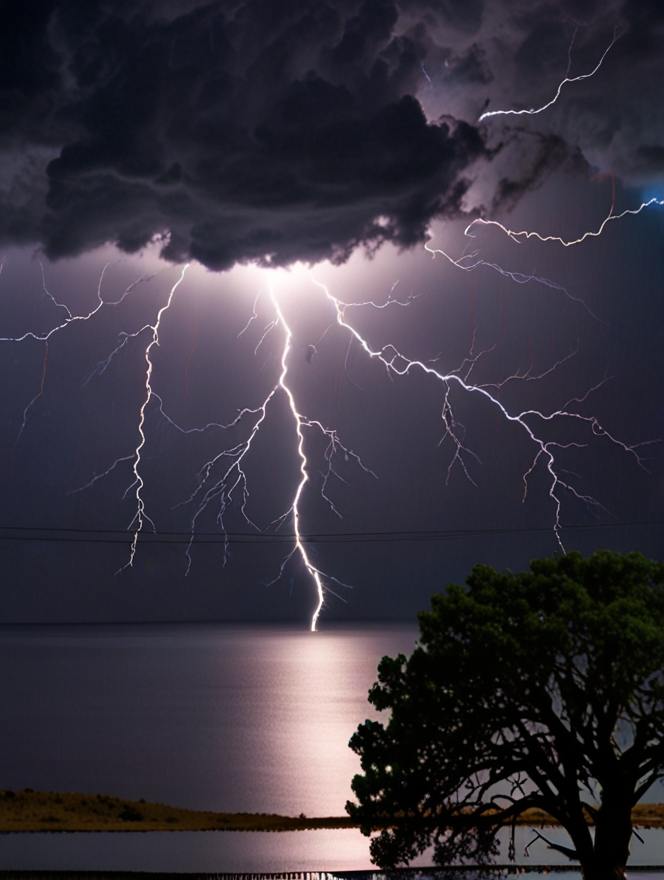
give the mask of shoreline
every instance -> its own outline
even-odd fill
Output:
[[[0,790],[0,833],[22,833],[125,832],[178,831],[262,831],[279,832],[305,830],[359,828],[348,816],[328,817],[285,816],[276,814],[240,813],[224,813],[184,809],[142,800],[134,801],[105,795],[57,792],[42,792],[25,789],[21,791]],[[632,810],[632,820],[635,827],[646,828],[664,828],[664,804],[639,804]],[[559,824],[544,811],[530,809],[517,819],[517,826],[555,827]]]
[[[136,801],[104,795],[60,792],[42,792],[25,789],[21,791],[0,790],[0,833],[26,833],[47,832],[52,833],[93,832],[210,831],[289,831],[355,827],[349,817],[326,817],[316,818],[283,816],[274,814],[226,813],[184,809],[142,800]]]

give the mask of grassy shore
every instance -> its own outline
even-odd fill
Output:
[[[15,832],[27,832],[208,831],[212,830],[245,831],[291,831],[313,829],[352,828],[355,824],[347,817],[290,817],[273,814],[221,813],[189,810],[142,801],[132,801],[99,794],[95,795],[71,793],[41,792],[26,789],[21,791],[0,790],[0,833]],[[636,806],[633,812],[633,823],[640,827],[664,827],[664,803]],[[543,811],[529,810],[517,821],[520,825],[551,826],[557,823]]]
[[[220,830],[247,831],[287,831],[317,828],[340,828],[353,827],[349,817],[309,819],[304,817],[295,818],[269,814],[221,813],[189,810],[143,801],[132,801],[104,795],[52,792],[38,792],[28,789],[21,791],[0,791],[0,832],[71,831],[193,831]]]

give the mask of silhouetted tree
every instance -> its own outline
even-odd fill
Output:
[[[345,807],[365,833],[383,828],[370,844],[373,861],[383,868],[406,864],[433,844],[435,864],[446,866],[461,859],[487,865],[498,852],[496,833],[529,808],[542,808],[566,829],[572,845],[554,847],[580,862],[585,880],[624,879],[632,832],[631,808],[664,773],[664,566],[635,553],[622,555],[601,550],[586,560],[577,552],[532,562],[529,572],[513,574],[478,564],[467,579],[468,589],[449,584],[445,595],[432,596],[432,610],[419,616],[421,637],[411,657],[383,658],[369,699],[378,709],[392,711],[387,725],[367,720],[352,737],[349,745],[360,756],[363,773],[351,783],[358,802]]]

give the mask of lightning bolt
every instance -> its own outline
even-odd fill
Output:
[[[183,433],[202,432],[218,425],[211,425],[204,428],[184,431],[163,412],[163,401],[153,390],[151,382],[153,367],[151,356],[152,349],[159,344],[159,332],[163,315],[167,312],[171,305],[176,291],[184,279],[190,264],[185,264],[181,269],[180,275],[170,290],[166,302],[158,311],[153,325],[149,323],[132,333],[123,332],[121,341],[105,360],[95,365],[85,384],[95,375],[102,375],[114,359],[132,339],[137,339],[147,331],[149,340],[145,348],[144,355],[146,366],[144,389],[145,394],[139,410],[137,429],[139,437],[136,447],[132,453],[118,458],[105,470],[77,489],[72,490],[69,494],[75,494],[88,489],[114,471],[121,463],[130,461],[134,478],[123,494],[124,501],[133,489],[136,502],[136,511],[128,527],[132,534],[128,562],[118,570],[117,574],[133,565],[139,536],[147,522],[156,533],[155,523],[146,513],[142,491],[145,484],[141,472],[142,451],[147,441],[145,433],[145,416],[147,408],[153,399],[157,399],[160,413],[167,418],[170,424]],[[130,285],[116,305],[144,278]]]
[[[268,525],[279,529],[286,521],[292,522],[293,542],[269,587],[282,577],[290,560],[298,556],[314,588],[316,600],[310,630],[316,631],[327,593],[335,595],[334,584],[349,587],[316,565],[307,547],[301,508],[314,466],[307,453],[307,435],[313,431],[326,440],[322,460],[320,496],[335,515],[342,517],[328,491],[330,481],[341,476],[334,467],[337,459],[352,460],[366,473],[377,478],[356,453],[342,443],[336,430],[300,411],[289,370],[294,348],[292,331],[276,290],[270,286],[269,297],[272,317],[262,331],[254,354],[272,333],[282,333],[278,374],[269,392],[258,406],[242,408],[229,424],[212,422],[200,427],[184,429],[166,414],[162,399],[152,387],[154,346],[158,346],[162,322],[189,267],[185,264],[154,321],[131,333],[125,333],[110,355],[94,366],[90,376],[102,374],[130,341],[147,337],[144,351],[145,365],[144,392],[138,414],[138,441],[133,452],[118,459],[76,492],[89,488],[124,462],[130,462],[133,478],[123,497],[133,492],[136,510],[128,528],[132,533],[128,560],[120,571],[133,565],[141,532],[148,526],[157,531],[145,507],[142,462],[146,440],[146,412],[154,401],[162,418],[182,434],[234,429],[243,430],[246,438],[233,445],[225,446],[202,466],[198,488],[182,503],[196,506],[190,520],[190,538],[186,551],[188,575],[193,561],[192,553],[200,517],[214,503],[218,504],[216,519],[224,536],[224,565],[231,550],[225,519],[231,505],[236,505],[249,526],[261,532],[248,513],[249,483],[246,467],[251,450],[278,396],[285,401],[294,426],[299,473],[287,509]],[[647,444],[628,445],[607,431],[594,416],[582,416],[572,406],[581,403],[607,379],[550,413],[536,410],[510,411],[496,396],[506,383],[543,378],[578,352],[572,351],[537,376],[529,369],[490,383],[478,384],[469,379],[478,360],[489,350],[469,355],[457,369],[444,373],[435,362],[413,358],[389,342],[379,348],[372,347],[351,322],[353,309],[407,308],[413,304],[418,294],[395,297],[396,280],[383,303],[366,300],[343,302],[323,284],[310,276],[332,309],[333,322],[348,335],[348,349],[357,344],[368,358],[380,362],[389,376],[404,379],[419,371],[441,387],[443,432],[439,445],[450,440],[454,449],[447,470],[447,481],[457,466],[474,486],[471,462],[482,463],[465,439],[465,431],[455,417],[453,395],[455,389],[488,402],[509,422],[519,426],[534,447],[531,461],[523,476],[523,501],[527,497],[529,480],[536,468],[543,465],[549,476],[548,494],[553,505],[553,533],[563,551],[561,512],[566,492],[600,511],[607,511],[598,500],[577,490],[556,461],[557,450],[588,445],[584,442],[561,443],[547,439],[546,426],[558,420],[580,424],[592,436],[600,436],[633,457],[640,467],[646,469],[639,449]],[[564,291],[558,284],[533,276],[517,276],[470,253],[456,260],[444,252],[426,245],[428,252],[441,255],[466,272],[485,264],[516,281],[533,280]],[[27,334],[44,342],[46,349],[39,397],[44,389],[49,338],[75,320],[89,320],[104,305],[101,295],[102,274],[98,289],[98,303],[88,315],[76,316],[53,298],[54,305],[66,309],[66,319],[45,335]],[[237,335],[241,337],[257,319],[260,294],[256,297],[248,322]],[[117,306],[147,275],[128,287]],[[24,420],[34,401],[26,408]]]
[[[39,398],[43,396],[45,387],[47,370],[49,349],[48,344],[48,340],[45,340],[44,353],[40,385],[37,392],[24,409],[21,424],[12,448],[12,458],[14,454],[25,429],[27,422],[29,413],[33,406]]]
[[[146,330],[151,331],[150,340],[145,351],[146,368],[145,397],[139,411],[139,420],[138,424],[139,442],[133,454],[117,459],[110,467],[83,486],[69,494],[73,494],[88,488],[114,470],[120,462],[131,461],[134,480],[125,492],[124,497],[135,487],[136,513],[129,527],[133,532],[129,559],[124,568],[133,564],[139,534],[147,521],[154,527],[154,523],[146,514],[142,491],[144,484],[140,471],[141,453],[146,441],[144,429],[145,421],[145,411],[153,395],[151,380],[153,365],[150,355],[153,347],[159,344],[159,329],[162,316],[170,306],[175,291],[184,278],[188,265],[185,265],[178,280],[171,289],[167,302],[158,312],[155,323],[146,325],[135,333],[124,333],[122,341],[105,360],[94,367],[85,384],[89,382],[93,375],[101,375],[129,339],[137,337]],[[14,451],[25,429],[30,411],[38,399],[43,395],[46,379],[50,338],[73,323],[90,321],[106,304],[117,308],[138,285],[155,277],[155,273],[144,275],[128,286],[120,298],[112,303],[105,303],[102,297],[102,285],[109,263],[104,264],[97,287],[97,305],[85,315],[73,315],[67,306],[55,299],[46,286],[44,267],[40,260],[42,286],[45,294],[58,309],[64,310],[66,318],[43,335],[28,331],[20,337],[0,337],[0,342],[12,342],[19,343],[30,338],[44,343],[44,356],[39,390],[24,409],[22,421],[13,449]],[[5,261],[0,266],[1,273]]]
[[[171,289],[166,302],[159,310],[154,324],[147,324],[134,333],[121,333],[122,340],[105,360],[95,365],[84,384],[88,383],[93,376],[103,374],[113,360],[130,340],[140,337],[145,331],[149,331],[149,341],[145,350],[146,371],[145,386],[145,396],[139,410],[138,430],[139,440],[133,453],[116,459],[105,471],[69,494],[74,494],[88,488],[108,475],[122,462],[131,461],[134,479],[125,491],[123,499],[135,488],[136,512],[128,528],[133,532],[128,562],[120,570],[133,565],[139,535],[147,522],[156,530],[153,522],[146,512],[142,492],[145,483],[140,472],[141,454],[146,442],[145,427],[145,412],[154,395],[151,383],[153,367],[151,353],[154,346],[159,344],[159,330],[163,314],[170,308],[176,289],[183,282],[189,263],[182,268],[180,276]],[[104,306],[118,307],[138,285],[154,278],[156,273],[150,273],[142,276],[128,286],[117,301],[106,303],[102,297],[102,285],[109,263],[104,264],[97,287],[97,305],[85,315],[74,315],[66,305],[55,299],[46,286],[44,267],[40,261],[43,289],[45,294],[57,308],[65,311],[66,318],[43,335],[30,331],[18,337],[0,337],[0,342],[21,342],[30,338],[44,343],[45,349],[39,390],[25,408],[20,428],[14,446],[14,450],[24,431],[30,410],[44,392],[50,339],[73,322],[90,322]]]
[[[98,283],[96,294],[97,303],[93,309],[84,315],[73,315],[67,305],[58,301],[46,286],[45,273],[43,264],[40,260],[42,285],[45,296],[59,309],[64,311],[66,316],[62,321],[45,333],[41,334],[30,331],[16,337],[0,337],[0,343],[20,343],[28,339],[32,339],[44,343],[44,355],[39,390],[24,409],[22,420],[13,448],[15,450],[24,432],[31,409],[43,395],[46,381],[49,349],[49,340],[71,324],[91,321],[104,306],[118,307],[124,300],[139,284],[151,280],[156,273],[147,274],[141,277],[127,287],[119,300],[107,304],[102,297],[102,286],[105,274],[110,264],[108,262],[103,266]],[[93,372],[103,372],[108,362],[100,369],[94,367]],[[4,258],[0,266],[0,275],[4,266]]]
[[[605,323],[593,311],[582,298],[574,295],[568,289],[554,281],[545,277],[508,270],[497,264],[480,258],[478,250],[455,258],[442,249],[431,247],[428,242],[424,244],[424,249],[434,257],[439,254],[457,268],[467,272],[473,271],[483,266],[490,269],[520,285],[524,285],[532,282],[544,286],[561,293],[571,301],[581,305],[598,323]],[[473,226],[480,223],[487,226],[495,225],[509,232],[496,221],[485,221],[478,218],[466,228],[465,233],[470,238],[474,237],[472,230]]]
[[[269,297],[274,315],[261,336],[255,352],[270,333],[280,328],[283,334],[279,374],[274,385],[258,408],[243,408],[233,421],[226,425],[217,424],[191,430],[200,431],[215,427],[227,430],[255,417],[244,441],[223,449],[205,463],[200,473],[202,478],[200,485],[183,504],[196,503],[196,508],[190,522],[190,540],[187,548],[188,574],[192,563],[191,553],[196,534],[197,521],[213,501],[218,501],[219,505],[216,519],[224,534],[224,565],[228,559],[229,548],[225,517],[230,505],[237,499],[240,512],[249,526],[261,531],[246,510],[250,498],[248,477],[245,469],[247,457],[268,415],[270,406],[278,395],[285,397],[295,427],[299,465],[299,478],[288,508],[270,524],[278,528],[289,519],[293,522],[293,547],[283,560],[275,578],[265,585],[269,587],[281,578],[290,559],[298,555],[315,587],[316,605],[311,621],[311,631],[316,631],[327,591],[339,596],[331,588],[330,583],[348,586],[315,565],[303,539],[301,501],[310,478],[311,464],[307,457],[305,433],[309,430],[320,433],[327,442],[323,454],[324,467],[320,492],[322,498],[337,516],[341,514],[327,493],[328,484],[333,477],[341,479],[334,466],[337,457],[353,461],[366,473],[376,478],[375,473],[365,466],[359,456],[341,442],[336,430],[327,427],[319,420],[310,418],[299,411],[293,390],[289,382],[289,361],[293,348],[293,335],[275,291],[271,287]],[[257,299],[249,322],[237,336],[243,335],[250,323],[257,319]],[[220,466],[222,474],[215,476],[216,469]]]
[[[497,221],[480,218],[474,219],[465,230],[465,234],[472,239],[475,235],[474,228],[479,225],[496,227],[518,244],[533,238],[543,242],[555,242],[565,247],[577,245],[588,239],[601,236],[608,224],[613,221],[640,214],[644,210],[653,205],[664,206],[664,199],[651,198],[634,209],[627,209],[615,214],[613,200],[608,214],[597,229],[587,231],[576,239],[566,239],[561,236],[550,235],[544,236],[535,231],[522,230],[518,231],[512,230]],[[593,77],[599,70],[612,47],[621,36],[616,26],[612,39],[592,71],[575,77],[569,77],[572,49],[577,33],[575,29],[568,52],[567,74],[558,86],[555,95],[550,101],[538,108],[487,111],[480,115],[479,121],[501,115],[536,115],[545,111],[555,104],[560,96],[563,88],[567,84],[577,82]],[[486,265],[510,277],[518,283],[534,280],[557,289],[564,289],[547,279],[508,272],[495,264],[490,264],[480,260],[472,263],[477,253],[467,255],[456,261],[444,254],[452,262],[460,268],[472,269],[479,265]]]
[[[314,467],[307,450],[307,436],[313,432],[327,441],[322,456],[320,496],[336,516],[342,516],[327,490],[332,479],[343,479],[335,468],[336,460],[352,461],[370,476],[377,478],[354,451],[342,443],[336,430],[299,411],[289,368],[293,353],[293,333],[280,299],[272,286],[268,295],[273,318],[267,323],[254,350],[255,355],[271,333],[280,333],[282,339],[278,373],[268,394],[258,406],[242,408],[229,424],[213,423],[184,430],[165,412],[162,398],[152,389],[153,349],[158,345],[162,321],[190,265],[184,265],[154,321],[131,333],[122,333],[119,344],[105,359],[96,364],[87,380],[102,374],[130,341],[148,338],[144,348],[145,368],[144,392],[138,414],[136,446],[130,454],[121,457],[75,492],[87,489],[123,463],[130,462],[133,478],[122,498],[134,493],[135,513],[127,529],[131,532],[129,559],[120,571],[133,565],[141,532],[149,525],[156,532],[155,524],[145,509],[142,463],[146,440],[146,412],[154,400],[161,417],[182,434],[234,429],[244,431],[244,439],[233,445],[224,446],[199,470],[200,484],[182,504],[194,505],[186,554],[188,575],[193,561],[192,554],[199,518],[214,503],[218,504],[216,519],[224,536],[224,565],[231,550],[225,519],[231,505],[236,505],[249,527],[262,531],[247,512],[250,496],[246,464],[252,448],[277,398],[285,399],[294,429],[299,472],[287,509],[268,525],[278,529],[287,521],[292,522],[293,542],[270,586],[284,575],[288,562],[297,556],[314,586],[316,600],[310,630],[316,631],[327,592],[336,595],[332,585],[348,586],[317,566],[308,550],[301,509]],[[374,348],[351,322],[352,309],[410,307],[418,295],[412,292],[403,299],[393,295],[399,281],[394,282],[385,302],[364,301],[344,302],[332,294],[328,287],[310,276],[333,311],[331,326],[337,325],[348,336],[348,352],[356,344],[370,360],[380,362],[391,378],[405,379],[419,371],[441,388],[443,433],[439,445],[450,440],[454,452],[447,468],[447,481],[457,467],[473,485],[472,462],[482,463],[465,439],[465,430],[455,417],[453,396],[456,391],[484,400],[526,435],[534,452],[523,477],[523,501],[527,496],[530,477],[538,467],[545,469],[549,476],[548,495],[553,506],[553,532],[563,552],[561,513],[566,493],[600,511],[608,512],[596,498],[578,491],[557,462],[559,450],[587,446],[586,442],[575,441],[563,443],[547,439],[547,427],[557,421],[578,425],[592,437],[600,437],[633,458],[645,471],[641,450],[647,443],[629,445],[607,431],[594,416],[583,416],[574,409],[607,380],[550,412],[531,409],[516,412],[501,403],[497,392],[509,382],[540,380],[578,352],[567,354],[542,373],[534,375],[531,368],[490,383],[479,384],[469,380],[476,364],[490,349],[474,354],[474,336],[470,352],[457,369],[445,372],[436,367],[437,358],[425,362],[403,352],[390,342]],[[99,280],[96,306],[86,315],[74,315],[47,290],[42,265],[42,284],[46,297],[66,315],[55,327],[43,334],[31,332],[1,342],[20,342],[30,338],[45,343],[40,389],[24,410],[18,443],[32,407],[45,390],[49,340],[74,321],[89,321],[105,306],[118,306],[135,287],[155,275],[144,275],[127,288],[118,302],[105,303],[101,294],[106,265]],[[652,199],[637,208],[614,213],[614,204],[600,227],[573,241],[528,231],[514,232],[496,221],[476,219],[464,231],[471,240],[478,225],[495,226],[517,244],[532,238],[569,246],[600,235],[610,221],[635,215],[651,205],[664,205],[664,200]],[[444,251],[426,244],[425,249],[433,256],[441,255],[460,270],[471,271],[483,265],[520,284],[535,282],[562,293],[585,306],[583,301],[550,279],[511,271],[480,258],[478,250],[455,259]],[[259,293],[253,304],[252,313],[238,338],[258,319]]]
[[[487,111],[482,113],[479,118],[479,122],[492,117],[509,115],[513,116],[532,115],[536,115],[541,113],[553,106],[558,100],[565,85],[591,78],[598,72],[610,50],[621,35],[615,27],[613,38],[603,53],[596,66],[591,72],[573,77],[569,77],[569,72],[571,64],[571,52],[576,36],[577,31],[575,30],[568,52],[568,60],[567,75],[560,83],[553,98],[545,104],[538,108],[533,108],[516,110],[512,109],[504,110]]]
[[[598,229],[587,231],[576,239],[565,239],[559,236],[550,235],[544,236],[537,232],[524,230],[516,231],[510,229],[497,221],[477,218],[466,228],[465,233],[468,237],[473,238],[475,234],[474,230],[475,226],[495,226],[516,243],[521,243],[530,239],[536,239],[542,242],[555,242],[565,247],[577,245],[590,238],[600,237],[608,224],[613,221],[622,219],[628,216],[636,216],[651,205],[664,206],[664,200],[654,197],[642,203],[638,208],[626,209],[619,213],[614,213],[612,207],[607,217],[603,220]],[[562,290],[559,286],[544,279],[523,277],[527,280],[536,280]],[[513,273],[507,273],[516,280]],[[481,261],[477,261],[487,265],[492,265]],[[468,268],[462,265],[461,268]]]
[[[288,370],[288,358],[292,345],[292,334],[273,291],[270,296],[279,321],[284,328],[284,344],[281,360],[281,373],[279,377],[278,385],[286,395],[291,413],[296,427],[300,477],[290,510],[292,517],[295,540],[293,549],[282,565],[282,573],[287,560],[295,553],[299,554],[305,567],[315,584],[317,596],[317,604],[311,620],[311,632],[316,631],[318,619],[324,603],[323,573],[312,562],[302,541],[300,523],[300,500],[304,489],[309,480],[307,469],[307,460],[304,449],[304,428],[313,424],[302,416],[298,411],[293,393],[287,382]],[[334,445],[334,434],[319,423],[315,423]],[[332,510],[337,511],[331,501]]]
[[[348,306],[333,295],[323,283],[311,279],[322,291],[334,309],[337,324],[351,335],[351,344],[354,340],[369,358],[381,362],[389,374],[402,377],[419,370],[442,386],[443,394],[442,420],[445,429],[440,444],[448,438],[453,442],[454,452],[447,471],[448,481],[454,466],[459,466],[467,479],[476,486],[469,470],[469,457],[480,463],[477,455],[466,445],[463,430],[455,418],[450,392],[454,386],[469,394],[480,397],[499,410],[505,420],[518,426],[526,433],[534,448],[532,463],[523,476],[524,489],[523,496],[524,502],[528,491],[528,479],[542,459],[550,479],[549,494],[554,506],[553,530],[561,550],[565,552],[561,534],[562,492],[567,492],[596,509],[608,512],[595,498],[577,491],[571,483],[563,479],[555,455],[556,450],[584,446],[588,444],[576,442],[564,444],[546,439],[541,428],[557,419],[580,423],[594,435],[601,436],[633,457],[641,468],[646,469],[638,449],[648,444],[628,445],[609,433],[594,416],[584,416],[569,409],[572,403],[580,403],[587,395],[567,401],[561,408],[548,414],[532,409],[511,413],[490,390],[517,378],[521,379],[536,378],[528,375],[507,377],[503,382],[479,385],[468,382],[468,373],[462,378],[459,370],[443,373],[427,362],[411,358],[399,351],[391,342],[378,349],[372,348],[367,341],[346,318]],[[550,369],[555,369],[572,355],[568,355]]]
[[[136,512],[128,528],[133,532],[128,561],[119,571],[133,566],[139,535],[147,521],[156,533],[156,527],[150,517],[146,514],[144,500],[142,494],[144,483],[140,470],[141,462],[141,454],[146,442],[146,438],[144,430],[145,422],[145,412],[153,396],[151,381],[153,366],[151,355],[152,349],[159,344],[159,331],[162,317],[170,308],[175,292],[184,279],[189,264],[185,264],[182,268],[180,276],[171,289],[166,302],[159,310],[154,324],[148,324],[135,333],[128,335],[135,339],[147,329],[150,340],[145,350],[146,371],[145,380],[145,396],[139,411],[138,429],[139,441],[132,457],[132,469],[134,480],[124,493],[123,499],[135,488]],[[124,340],[121,345],[125,344]]]
[[[57,308],[65,311],[66,318],[50,330],[43,334],[29,331],[18,337],[0,337],[0,342],[9,342],[20,343],[29,338],[39,341],[47,342],[51,337],[72,323],[91,320],[104,305],[101,293],[102,283],[109,263],[105,264],[102,270],[97,290],[97,304],[87,315],[73,315],[66,305],[56,300],[46,287],[43,264],[40,262],[42,277],[42,283],[45,294]],[[147,276],[137,281],[126,290],[121,299],[110,305],[119,305],[128,293],[141,281],[154,276]]]

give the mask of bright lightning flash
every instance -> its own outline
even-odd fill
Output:
[[[189,267],[185,264],[153,321],[133,333],[123,333],[120,342],[107,358],[93,368],[91,377],[103,373],[130,341],[144,346],[145,370],[144,394],[138,413],[138,441],[132,452],[115,460],[109,467],[75,492],[84,490],[112,472],[120,463],[131,462],[132,479],[123,496],[133,493],[136,511],[128,528],[132,534],[128,561],[120,571],[133,565],[141,533],[147,525],[156,531],[153,519],[147,514],[143,494],[142,458],[146,442],[146,411],[153,401],[169,424],[183,434],[202,433],[217,429],[244,429],[245,438],[234,445],[224,447],[201,467],[199,487],[182,504],[194,505],[186,554],[189,574],[199,518],[213,504],[217,505],[216,520],[224,536],[224,565],[228,559],[230,542],[225,519],[230,506],[235,504],[249,526],[261,531],[248,515],[249,489],[246,467],[249,454],[278,396],[286,401],[295,428],[299,475],[287,509],[270,524],[278,529],[287,521],[292,523],[293,543],[271,585],[281,578],[290,559],[298,556],[315,588],[316,606],[311,619],[311,630],[315,632],[327,592],[335,594],[332,585],[348,586],[320,569],[311,558],[302,524],[301,504],[314,466],[307,453],[307,437],[311,432],[325,438],[320,495],[335,515],[342,516],[327,491],[332,478],[342,479],[335,467],[336,460],[353,461],[367,474],[376,477],[355,452],[342,443],[336,430],[300,412],[289,374],[289,363],[293,354],[293,334],[277,292],[271,284],[268,297],[273,318],[266,324],[254,354],[270,334],[282,333],[279,372],[268,394],[258,406],[242,408],[229,424],[210,423],[202,427],[183,429],[165,413],[162,400],[152,387],[153,349],[159,345],[160,326]],[[465,441],[465,433],[454,416],[452,388],[487,401],[507,422],[519,426],[533,446],[533,457],[523,476],[523,499],[527,495],[529,478],[541,462],[549,478],[548,494],[553,504],[553,531],[563,552],[561,512],[565,492],[599,511],[606,511],[598,500],[575,489],[556,461],[557,450],[587,445],[582,442],[561,443],[546,438],[546,426],[556,421],[580,424],[630,455],[644,468],[639,449],[646,444],[628,445],[605,430],[595,416],[584,416],[574,410],[573,404],[582,402],[595,388],[549,413],[537,410],[510,411],[497,397],[499,389],[512,380],[535,380],[555,370],[575,353],[566,355],[540,376],[531,375],[530,370],[490,383],[479,384],[469,381],[473,369],[484,352],[469,355],[457,369],[444,373],[435,366],[435,361],[422,361],[401,352],[390,342],[379,348],[372,347],[348,318],[354,309],[408,307],[418,298],[413,293],[404,301],[393,297],[394,285],[385,302],[343,302],[312,276],[311,283],[320,289],[332,310],[330,327],[336,324],[371,360],[380,361],[389,375],[403,379],[419,371],[441,387],[443,437],[452,441],[454,452],[448,466],[448,480],[455,466],[474,484],[468,465],[470,459],[480,460]],[[455,259],[443,251],[426,246],[433,256],[440,254],[465,272],[485,265],[520,283],[535,281],[566,293],[562,287],[543,278],[513,274],[472,254]],[[76,316],[51,297],[57,306],[66,310],[66,319],[42,337],[32,333],[4,341],[19,342],[29,337],[45,342],[76,320],[90,321],[104,305],[100,292],[106,266],[99,281],[98,303],[88,315]],[[33,403],[44,391],[46,357],[39,394],[26,407],[21,432]],[[238,337],[258,318],[258,294],[250,318]],[[139,283],[153,276],[144,276],[129,287],[119,301],[108,305],[118,305]],[[639,211],[627,211],[609,218],[614,220]],[[514,241],[521,235],[504,230]]]
[[[237,426],[242,421],[255,417],[246,439],[234,446],[223,449],[203,466],[201,484],[185,503],[197,503],[196,509],[191,520],[191,535],[187,552],[188,572],[192,562],[191,552],[198,519],[213,501],[218,500],[217,521],[225,534],[224,565],[228,557],[228,538],[224,520],[227,509],[238,494],[240,512],[250,526],[259,529],[247,513],[249,494],[245,460],[267,416],[270,405],[279,394],[285,397],[295,426],[300,475],[289,508],[270,524],[280,526],[287,520],[292,520],[294,540],[293,547],[283,561],[276,577],[268,586],[276,582],[282,575],[289,560],[295,555],[299,556],[315,586],[316,592],[316,607],[312,615],[311,630],[316,631],[326,592],[332,592],[330,582],[349,587],[318,568],[313,562],[303,539],[300,504],[309,479],[310,464],[305,451],[305,433],[310,430],[320,433],[327,442],[323,456],[324,466],[321,496],[337,516],[341,515],[326,491],[331,477],[340,478],[334,467],[335,459],[340,456],[347,461],[352,459],[365,473],[376,476],[355,453],[341,442],[335,430],[324,426],[320,421],[309,418],[299,412],[293,391],[288,381],[288,363],[292,350],[292,333],[275,292],[271,286],[269,296],[275,317],[266,327],[255,352],[270,333],[280,328],[283,332],[283,343],[278,380],[259,407],[242,409],[237,417],[228,425],[214,425],[226,429]],[[257,318],[256,303],[249,323]],[[222,465],[220,475],[215,477],[217,465]],[[249,325],[248,323],[239,335],[243,334]]]
[[[259,529],[247,513],[249,497],[246,459],[276,397],[281,394],[286,399],[296,432],[300,475],[288,509],[271,524],[279,527],[287,520],[292,521],[294,542],[271,585],[283,575],[287,563],[295,555],[299,556],[315,587],[317,601],[310,628],[315,632],[327,591],[333,593],[330,583],[347,586],[317,567],[308,553],[302,530],[301,503],[312,465],[307,457],[305,433],[312,430],[320,433],[327,440],[321,495],[335,514],[342,516],[326,492],[330,478],[339,476],[334,469],[334,458],[353,459],[365,472],[375,477],[354,452],[342,444],[335,430],[299,412],[293,388],[289,383],[289,359],[293,350],[293,336],[277,294],[272,286],[268,297],[275,317],[266,325],[255,352],[270,333],[281,331],[283,335],[279,377],[259,407],[242,409],[229,425],[212,425],[183,432],[200,431],[215,427],[228,429],[246,421],[250,424],[245,441],[221,450],[202,467],[200,485],[184,503],[197,504],[191,520],[190,542],[187,549],[188,571],[192,563],[191,554],[199,518],[214,501],[218,503],[217,522],[225,535],[224,564],[229,552],[225,514],[237,495],[240,512],[251,527]],[[404,302],[389,296],[383,305],[372,302],[344,303],[312,277],[311,281],[322,290],[327,301],[333,308],[333,320],[368,357],[381,362],[389,374],[403,378],[418,370],[441,385],[443,392],[442,418],[445,438],[453,440],[454,453],[448,467],[448,480],[454,466],[460,466],[467,479],[474,484],[468,468],[468,458],[480,459],[466,444],[453,410],[451,391],[454,386],[471,395],[478,395],[498,409],[504,419],[519,426],[526,434],[534,448],[533,460],[523,476],[525,501],[530,476],[542,460],[549,475],[549,494],[554,506],[553,529],[560,547],[564,550],[561,535],[561,514],[563,494],[567,492],[599,511],[605,509],[595,498],[577,491],[569,481],[562,478],[556,459],[556,450],[586,445],[578,442],[563,444],[545,438],[542,428],[558,419],[585,424],[593,434],[601,436],[634,457],[639,466],[644,467],[637,445],[627,445],[606,431],[594,416],[583,416],[569,408],[581,400],[570,400],[561,408],[549,413],[533,410],[511,413],[492,391],[515,379],[527,380],[540,378],[556,369],[573,354],[565,356],[540,376],[515,375],[498,382],[480,385],[469,382],[469,376],[480,355],[466,359],[459,369],[443,374],[428,362],[406,357],[391,342],[378,349],[372,348],[346,316],[352,308],[371,307],[378,309],[395,306],[408,306],[416,299],[412,295]],[[445,255],[456,265],[467,270],[481,264],[465,265]],[[255,301],[251,318],[239,335],[257,318]]]
[[[308,481],[307,466],[307,461],[304,449],[305,440],[303,428],[312,424],[298,412],[292,390],[287,383],[288,368],[287,361],[292,345],[292,333],[283,315],[273,291],[270,296],[279,320],[285,331],[285,338],[281,361],[281,373],[279,379],[279,387],[285,392],[296,427],[298,442],[298,454],[300,461],[300,480],[297,486],[291,509],[295,538],[295,544],[291,555],[298,551],[307,570],[315,583],[317,594],[317,604],[311,620],[311,630],[316,632],[318,619],[324,603],[323,575],[312,563],[302,542],[299,505],[303,490]],[[331,433],[318,424],[328,437]]]

